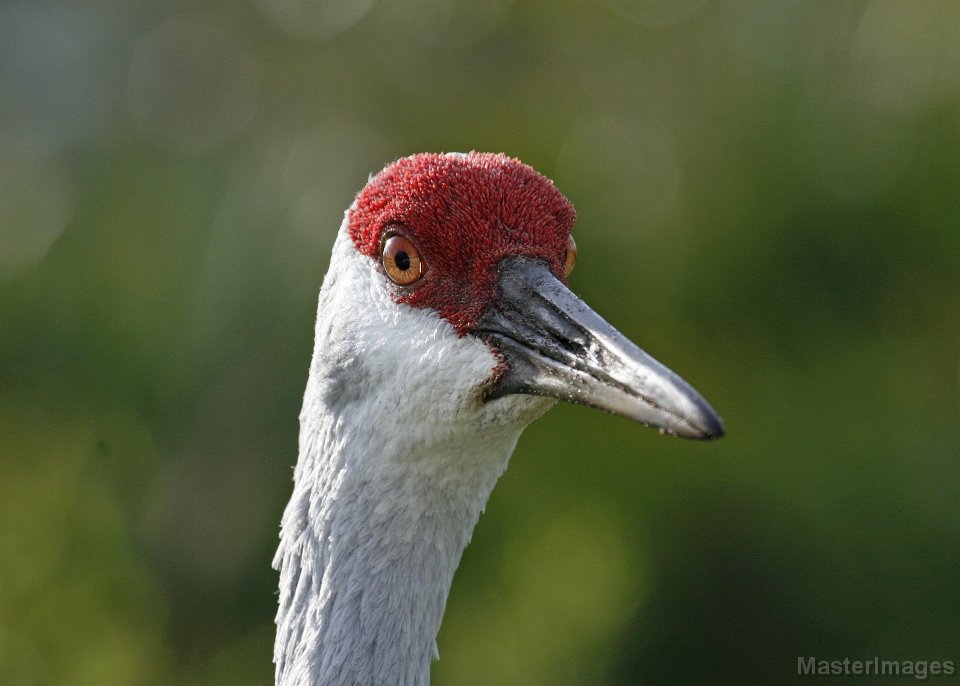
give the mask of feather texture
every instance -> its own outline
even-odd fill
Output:
[[[429,683],[429,667],[452,577],[477,520],[524,427],[550,407],[554,401],[528,396],[513,396],[485,404],[480,396],[499,362],[487,345],[471,336],[460,336],[452,324],[433,311],[394,301],[386,277],[375,268],[372,257],[356,252],[344,220],[320,294],[315,345],[302,412],[298,463],[294,475],[294,490],[282,521],[281,542],[273,563],[281,575],[275,654],[277,684],[284,686],[330,686],[388,684],[423,686]]]

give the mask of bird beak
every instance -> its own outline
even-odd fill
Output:
[[[505,368],[487,393],[488,401],[511,394],[531,394],[590,406],[640,422],[676,436],[697,439],[712,439],[725,435],[722,421],[702,396],[681,378],[630,341],[598,315],[560,281],[543,261],[522,256],[504,259],[499,266],[499,300],[484,313],[472,333],[497,349],[505,362]]]

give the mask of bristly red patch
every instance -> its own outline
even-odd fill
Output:
[[[461,336],[473,328],[486,307],[496,300],[496,267],[503,258],[516,255],[534,256],[546,260],[557,277],[562,279],[565,250],[575,219],[575,209],[551,181],[520,161],[501,154],[472,152],[468,154],[420,154],[401,159],[387,166],[361,190],[349,215],[349,233],[358,251],[378,261],[382,234],[388,227],[400,230],[416,244],[427,267],[423,278],[408,289],[398,289],[396,299],[416,307],[430,307],[451,322]]]

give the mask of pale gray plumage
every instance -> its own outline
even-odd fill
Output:
[[[274,564],[281,572],[275,655],[278,685],[395,684],[409,686],[428,684],[430,660],[436,655],[435,639],[455,568],[495,482],[504,469],[523,428],[552,405],[555,401],[517,394],[492,405],[483,402],[479,391],[497,362],[487,345],[472,337],[457,338],[449,324],[434,313],[395,303],[350,241],[345,223],[338,236],[330,268],[321,290],[314,354],[301,416],[300,455],[294,478],[294,492],[283,518],[281,540]]]

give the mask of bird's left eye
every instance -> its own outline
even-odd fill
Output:
[[[425,270],[425,265],[418,250],[411,240],[400,234],[387,235],[383,243],[381,254],[382,265],[389,278],[399,285],[406,286],[413,284],[421,278]]]
[[[575,265],[577,257],[577,249],[575,241],[573,237],[569,235],[564,257],[564,277],[569,276]]]

